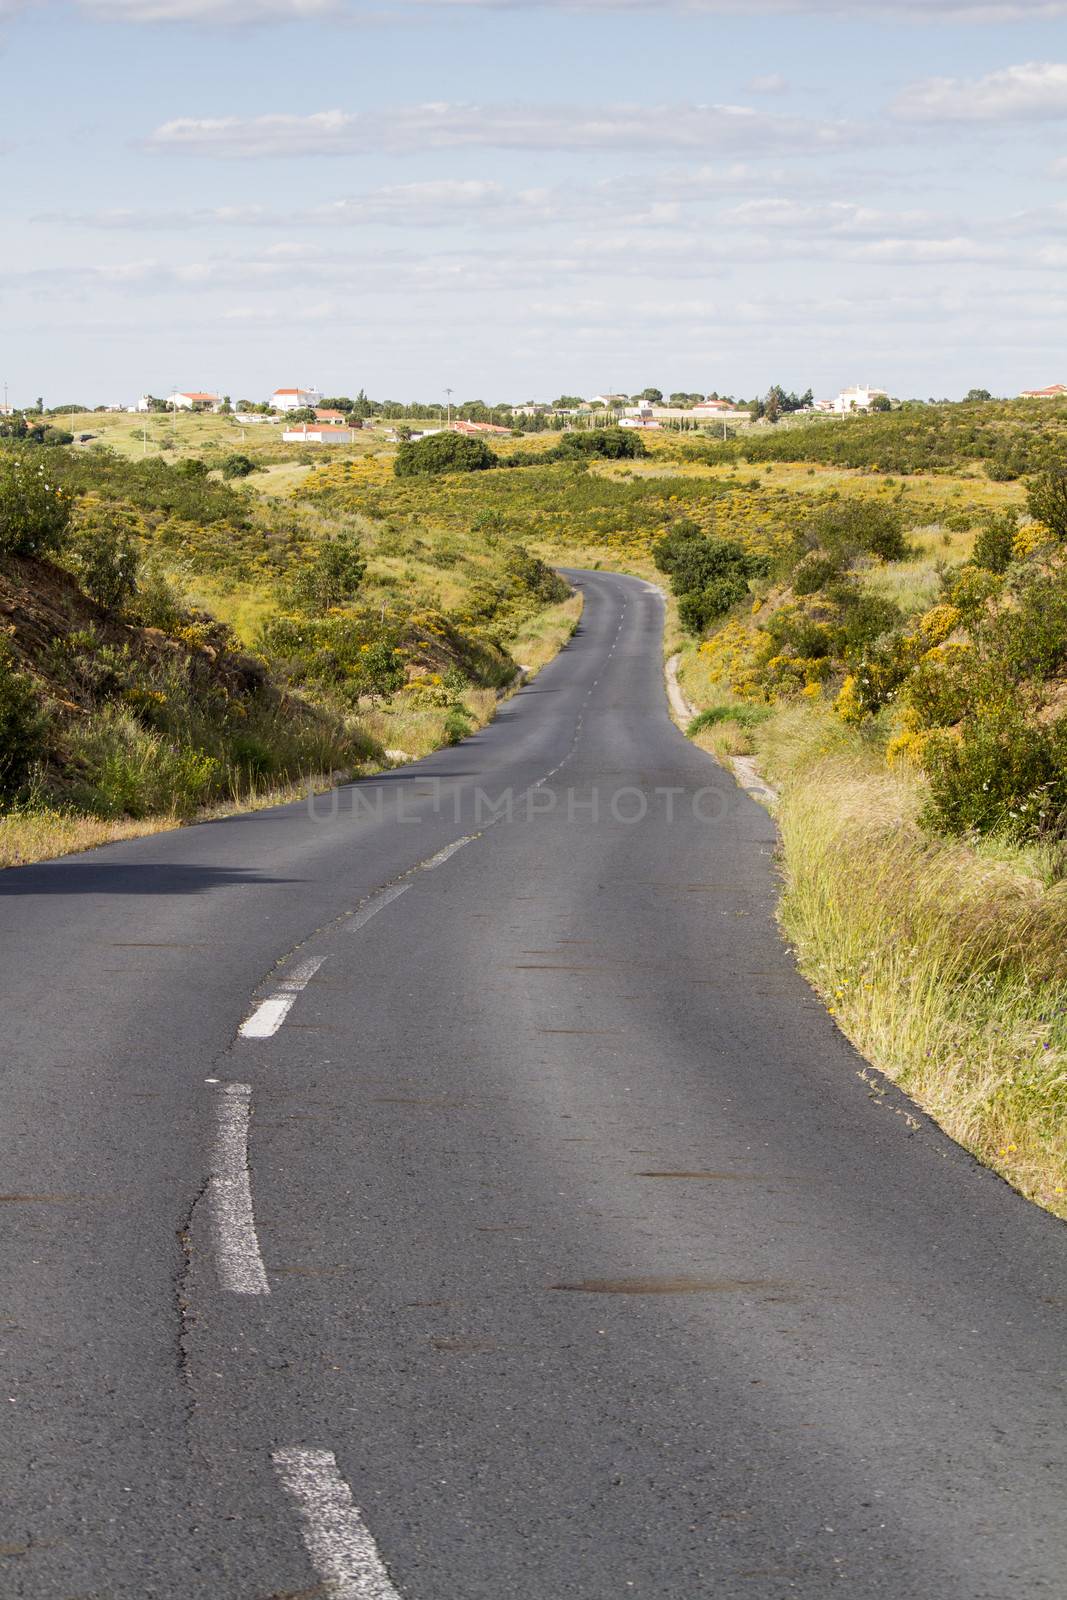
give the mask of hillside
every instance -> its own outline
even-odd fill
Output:
[[[175,464],[41,446],[0,451],[0,718],[2,722],[0,858],[18,860],[110,835],[97,824],[186,817],[217,803],[246,803],[299,780],[372,769],[455,741],[487,721],[521,665],[534,670],[568,637],[578,612],[565,583],[517,546],[488,537],[455,539],[447,548],[397,541],[390,529],[325,517],[220,481],[195,457]]]

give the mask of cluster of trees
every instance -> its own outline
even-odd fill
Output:
[[[814,396],[811,388],[801,395],[786,391],[781,385],[773,385],[765,397],[752,400],[749,409],[753,421],[765,420],[772,424],[777,423],[782,416],[809,409],[813,404]]]
[[[769,562],[766,556],[748,553],[738,541],[709,537],[694,521],[682,519],[652,548],[653,559],[658,569],[667,574],[673,591],[679,600],[679,618],[687,631],[699,635],[749,594],[749,580],[769,573]]]
[[[399,446],[394,464],[394,472],[397,477],[437,476],[450,473],[479,472],[499,467],[522,468],[560,462],[585,462],[595,459],[632,459],[648,454],[639,434],[616,427],[593,430],[565,433],[555,446],[539,455],[519,454],[507,457],[498,456],[483,439],[447,432],[431,434],[420,440],[405,442]]]
[[[45,420],[45,414],[26,414],[17,412],[8,417],[0,417],[0,438],[36,444],[55,445],[73,443],[73,434],[67,429],[54,426]]]

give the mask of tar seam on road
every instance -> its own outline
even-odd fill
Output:
[[[420,870],[434,870],[442,865],[463,847],[474,841],[477,835],[471,835],[458,839],[435,854],[420,864]]]
[[[355,932],[367,924],[380,910],[404,893],[411,887],[410,883],[401,883],[384,889],[373,895],[369,903],[351,917],[346,925],[348,932]]]
[[[296,1501],[301,1515],[305,1547],[332,1600],[400,1600],[378,1548],[353,1500],[349,1486],[341,1475],[333,1452],[318,1449],[288,1448],[275,1451],[271,1457],[286,1492]]]
[[[278,1031],[299,994],[321,966],[325,957],[308,959],[295,969],[290,977],[278,986],[272,995],[258,1005],[239,1030],[241,1037],[248,1039],[260,1039],[270,1037]]]
[[[255,1228],[248,1163],[248,1135],[252,1087],[246,1084],[232,1083],[224,1086],[216,1102],[217,1124],[209,1192],[218,1278],[222,1289],[233,1293],[267,1295],[270,1289],[260,1252]]]

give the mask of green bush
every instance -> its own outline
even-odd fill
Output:
[[[634,459],[646,456],[648,452],[637,430],[609,427],[604,429],[574,430],[565,433],[556,447],[540,459],[561,461],[596,459]]]
[[[725,721],[733,722],[745,729],[752,729],[771,716],[772,712],[769,707],[746,704],[724,705],[708,708],[698,714],[688,725],[687,736],[693,738],[706,728],[717,725]]]
[[[679,617],[683,627],[690,633],[700,634],[748,595],[748,581],[741,569],[734,569],[713,580],[702,589],[683,594],[679,601]]]
[[[47,556],[62,548],[70,524],[72,501],[70,494],[56,483],[50,461],[27,450],[0,454],[0,552],[20,555]]]
[[[44,724],[32,683],[25,675],[13,670],[9,662],[0,654],[0,801],[11,801],[23,787],[34,764],[42,753]]]
[[[841,570],[841,558],[821,549],[815,549],[808,552],[794,568],[790,581],[794,594],[804,597],[814,593],[838,576]]]
[[[679,599],[679,615],[683,628],[699,635],[749,593],[749,578],[765,574],[769,564],[765,556],[748,553],[739,542],[707,537],[696,523],[683,518],[653,546],[652,554],[655,565],[669,576],[672,590]]]
[[[133,528],[133,517],[128,513],[105,505],[94,509],[91,515],[79,521],[72,533],[65,561],[86,594],[104,609],[117,610],[127,605],[136,590],[140,559],[138,546]]]
[[[888,561],[902,560],[908,553],[901,512],[894,506],[888,506],[869,498],[854,497],[833,502],[816,510],[810,518],[805,531],[810,544],[837,557],[842,564],[860,554],[871,554]]]
[[[1013,509],[998,515],[994,513],[987,514],[977,533],[972,554],[972,561],[977,567],[1002,575],[1013,560],[1013,543],[1018,531],[1018,517]]]
[[[223,460],[220,469],[223,477],[227,480],[246,477],[258,470],[255,462],[245,454],[238,452],[228,454]]]
[[[189,815],[216,794],[223,769],[217,759],[202,750],[188,747],[140,725],[135,717],[115,707],[104,707],[79,731],[75,739],[74,754],[80,779],[75,798],[90,813],[107,817],[128,816],[137,818],[155,814]]]
[[[834,653],[849,662],[880,638],[899,628],[903,621],[903,612],[892,600],[842,583],[831,588],[828,596],[838,607],[839,620],[834,631]]]
[[[183,598],[158,559],[151,557],[141,564],[134,593],[130,597],[127,609],[132,619],[144,626],[172,632],[186,621],[186,611]]]
[[[1067,542],[1067,468],[1056,466],[1038,476],[1028,485],[1027,504],[1030,515],[1047,526],[1055,538]]]
[[[1017,702],[973,713],[955,732],[935,731],[924,749],[923,763],[930,779],[930,798],[923,817],[928,825],[947,834],[1002,831],[1010,835],[1031,836],[1067,810],[1067,718],[1048,728],[1036,726]]]
[[[289,586],[289,595],[296,608],[312,614],[323,614],[332,608],[346,604],[355,598],[366,571],[367,563],[357,539],[351,534],[341,533],[335,537],[322,540],[311,560],[298,569]]]
[[[765,624],[765,630],[772,642],[772,654],[781,654],[787,652],[805,660],[814,660],[832,656],[834,640],[830,625],[811,616],[800,607],[789,605],[781,608],[770,616]]]
[[[470,734],[473,724],[472,714],[462,705],[449,707],[444,722],[444,733],[446,741],[449,745],[455,745]]]
[[[402,443],[398,448],[394,463],[394,473],[398,478],[472,472],[488,470],[498,466],[498,459],[484,440],[447,431],[427,436],[420,440]]]
[[[1024,567],[1010,587],[1011,603],[981,624],[980,637],[983,652],[1004,676],[1038,681],[1067,676],[1067,574],[1061,569],[1050,571]]]

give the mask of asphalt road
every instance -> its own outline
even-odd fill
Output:
[[[970,1160],[859,1061],[796,972],[774,924],[774,835],[768,816],[669,723],[660,665],[661,600],[641,582],[581,573],[587,611],[574,642],[484,730],[457,748],[331,797],[0,874],[3,1435],[0,1447],[0,1592],[4,1597],[403,1600],[884,1596],[897,1600],[1020,1600],[1067,1595],[1064,1410],[1067,1232]]]

